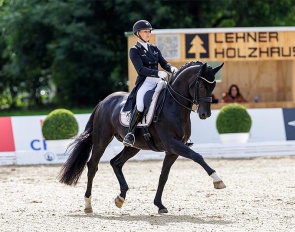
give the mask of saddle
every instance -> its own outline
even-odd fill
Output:
[[[141,120],[137,125],[137,129],[138,127],[143,129],[143,136],[147,144],[151,150],[156,151],[161,151],[156,146],[150,133],[149,132],[148,128],[151,123],[151,122],[155,122],[158,120],[158,116],[162,110],[165,99],[166,94],[166,84],[164,81],[160,81],[154,89],[147,91],[147,92],[144,97],[144,107],[143,116]],[[129,125],[129,120],[131,115],[131,111],[125,112],[121,111],[124,107],[123,106],[120,113],[120,122],[122,126],[128,127]]]
[[[164,98],[164,91],[162,90],[166,89],[166,84],[164,81],[160,81],[154,89],[147,91],[144,97],[144,107],[143,116],[141,120],[137,125],[137,129],[138,127],[142,128],[147,127],[151,124],[152,121],[156,122],[158,120],[158,116],[162,107],[160,106],[163,104]],[[120,112],[120,117],[119,115],[121,125],[125,127],[129,127],[129,122],[131,114],[131,111],[123,112],[124,104]]]

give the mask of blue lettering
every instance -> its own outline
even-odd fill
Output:
[[[40,146],[36,146],[35,144],[39,145],[38,144],[40,143],[40,140],[36,139],[34,140],[32,140],[31,144],[30,144],[32,149],[35,150],[41,150],[41,147]]]

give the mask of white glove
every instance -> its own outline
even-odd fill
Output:
[[[163,71],[159,71],[158,74],[158,78],[159,76],[162,80],[166,80],[167,74],[167,73]]]
[[[171,71],[172,73],[176,73],[178,70],[176,67],[172,66],[171,67]]]

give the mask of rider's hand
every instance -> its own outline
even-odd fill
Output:
[[[178,70],[176,67],[172,66],[171,67],[171,73],[176,73]]]
[[[163,71],[159,71],[158,74],[158,78],[159,76],[162,80],[166,80],[167,74],[167,73]]]

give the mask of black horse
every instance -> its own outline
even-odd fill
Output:
[[[157,122],[152,122],[148,129],[154,141],[154,145],[161,151],[165,151],[165,156],[156,194],[154,203],[159,209],[159,213],[168,213],[167,209],[162,203],[162,195],[171,167],[178,157],[181,156],[192,160],[200,164],[213,179],[213,184],[216,189],[221,189],[226,187],[215,171],[206,163],[201,155],[195,152],[185,145],[191,134],[191,125],[190,116],[194,104],[196,105],[198,114],[201,119],[205,119],[211,116],[211,95],[216,84],[215,75],[222,67],[223,63],[217,67],[213,68],[208,65],[199,61],[187,63],[180,68],[176,74],[171,77],[166,87],[165,100]],[[129,93],[123,92],[115,92],[107,97],[97,105],[92,113],[83,133],[81,133],[69,147],[69,157],[61,169],[59,176],[59,181],[68,185],[75,185],[78,181],[83,171],[86,164],[88,168],[88,178],[87,189],[85,195],[85,213],[92,213],[91,198],[92,184],[95,175],[98,169],[98,164],[106,148],[115,136],[121,143],[127,132],[128,128],[121,125],[119,120],[120,112]],[[128,186],[123,174],[122,169],[125,162],[137,154],[141,149],[146,150],[150,149],[142,134],[142,129],[137,128],[135,132],[136,141],[133,147],[129,147],[125,146],[121,152],[110,161],[112,167],[120,185],[120,194],[116,197],[115,202],[117,207],[121,208],[125,199]],[[93,152],[89,160],[91,149]]]

